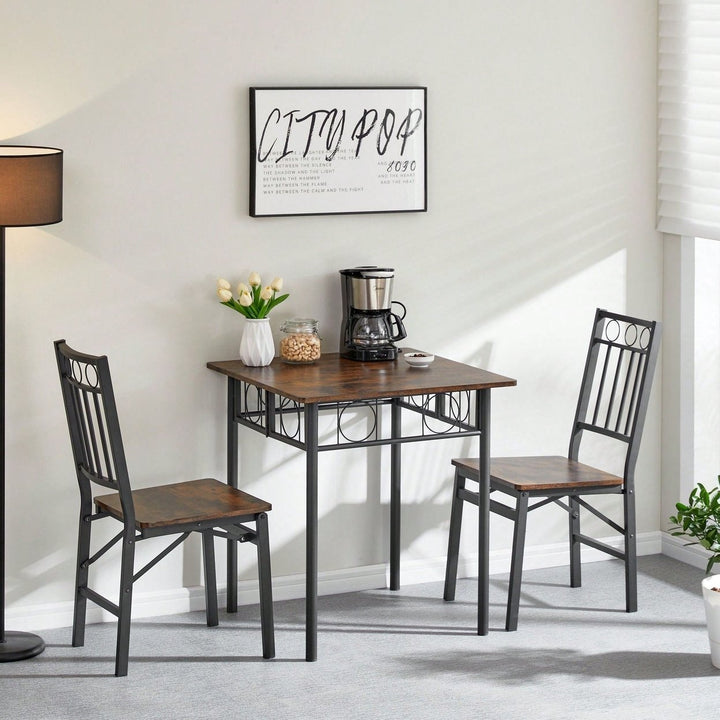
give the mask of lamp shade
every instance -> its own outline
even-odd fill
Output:
[[[0,227],[38,226],[57,223],[62,220],[62,197],[63,151],[56,148],[25,146],[0,146]]]

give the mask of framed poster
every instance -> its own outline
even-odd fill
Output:
[[[329,87],[325,88],[253,87],[250,92],[250,216],[266,216],[427,211],[426,116],[426,87]]]

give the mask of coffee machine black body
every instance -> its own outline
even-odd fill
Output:
[[[406,337],[406,333],[402,321],[405,315],[405,306],[391,299],[394,270],[390,268],[382,268],[374,266],[362,266],[341,271],[342,307],[343,311],[339,350],[342,356],[352,360],[367,361],[395,360],[398,350],[394,343]],[[392,304],[402,307],[402,317],[391,311]]]

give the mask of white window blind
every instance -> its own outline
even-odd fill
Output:
[[[720,240],[720,0],[659,0],[658,135],[658,229],[665,232]]]

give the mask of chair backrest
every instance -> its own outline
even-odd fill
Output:
[[[78,482],[83,500],[90,503],[92,495],[91,482],[119,492],[126,524],[134,525],[134,511],[128,473],[107,357],[84,354],[71,349],[64,340],[57,340],[54,344],[64,403]]]
[[[613,438],[627,444],[624,477],[627,484],[632,483],[634,470],[645,420],[661,337],[661,323],[654,321],[648,321],[599,309],[596,313],[570,442],[569,457],[577,461],[580,441],[584,432],[589,431]]]

